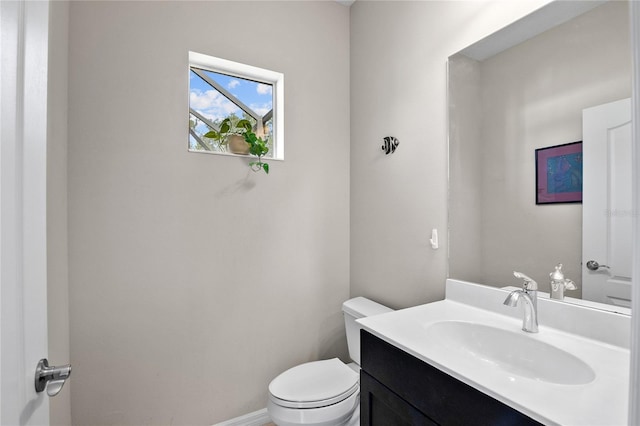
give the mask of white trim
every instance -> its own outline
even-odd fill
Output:
[[[23,0],[15,2],[0,2],[0,15],[2,34],[1,102],[0,163],[0,314],[1,333],[0,374],[2,378],[0,389],[0,424],[49,424],[49,402],[46,394],[36,393],[34,385],[35,368],[39,359],[47,357],[46,204],[47,97],[49,1],[37,2]]]
[[[216,72],[220,72],[241,78],[250,79],[269,84],[273,86],[274,134],[274,148],[273,159],[280,160],[284,160],[284,74],[282,73],[223,59],[195,52],[189,51],[189,64],[201,68]]]
[[[262,426],[266,424],[272,422],[269,416],[266,408],[260,410],[232,419],[219,423],[213,426]]]
[[[631,355],[629,401],[629,425],[640,425],[640,68],[639,64],[640,58],[640,3],[631,0],[630,4],[632,57],[633,71],[632,78],[633,82],[632,97],[632,142],[633,180],[632,184],[633,190],[633,233],[634,237],[633,246],[632,298],[631,337]]]

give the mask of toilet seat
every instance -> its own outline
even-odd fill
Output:
[[[276,397],[272,394],[270,394],[270,399],[273,403],[282,407],[291,408],[303,409],[314,408],[319,408],[335,404],[344,400],[348,398],[359,390],[359,385],[357,384],[351,388],[347,391],[336,396],[335,397],[323,400],[299,402],[300,401],[290,401],[281,399]]]
[[[315,361],[299,365],[284,372],[274,379],[269,386],[270,400],[275,404],[282,407],[300,409],[319,408],[335,404],[348,398],[359,390],[359,375],[351,368],[337,358],[327,360]]]
[[[334,404],[322,407],[302,409],[282,407],[276,404],[270,398],[267,403],[267,410],[272,421],[280,426],[359,426],[359,390],[344,400]]]

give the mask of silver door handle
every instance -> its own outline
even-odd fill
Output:
[[[65,382],[69,377],[71,373],[71,365],[66,365],[58,367],[53,366],[49,367],[47,359],[42,359],[37,363],[35,378],[35,388],[36,392],[42,392],[46,388],[48,397],[56,396],[62,388]]]
[[[592,271],[596,271],[601,268],[611,269],[610,268],[610,267],[606,265],[600,265],[597,261],[593,260],[591,260],[586,263],[586,267],[590,270]]]

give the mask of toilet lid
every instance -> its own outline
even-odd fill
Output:
[[[269,386],[269,392],[278,405],[300,408],[318,407],[338,402],[346,398],[358,390],[359,375],[336,357],[328,360],[316,361],[299,365],[284,372],[274,379]]]

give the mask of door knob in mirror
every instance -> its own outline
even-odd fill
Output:
[[[606,265],[600,265],[597,261],[593,260],[591,260],[586,263],[586,267],[590,270],[592,271],[596,271],[602,268],[610,269],[610,267]]]

